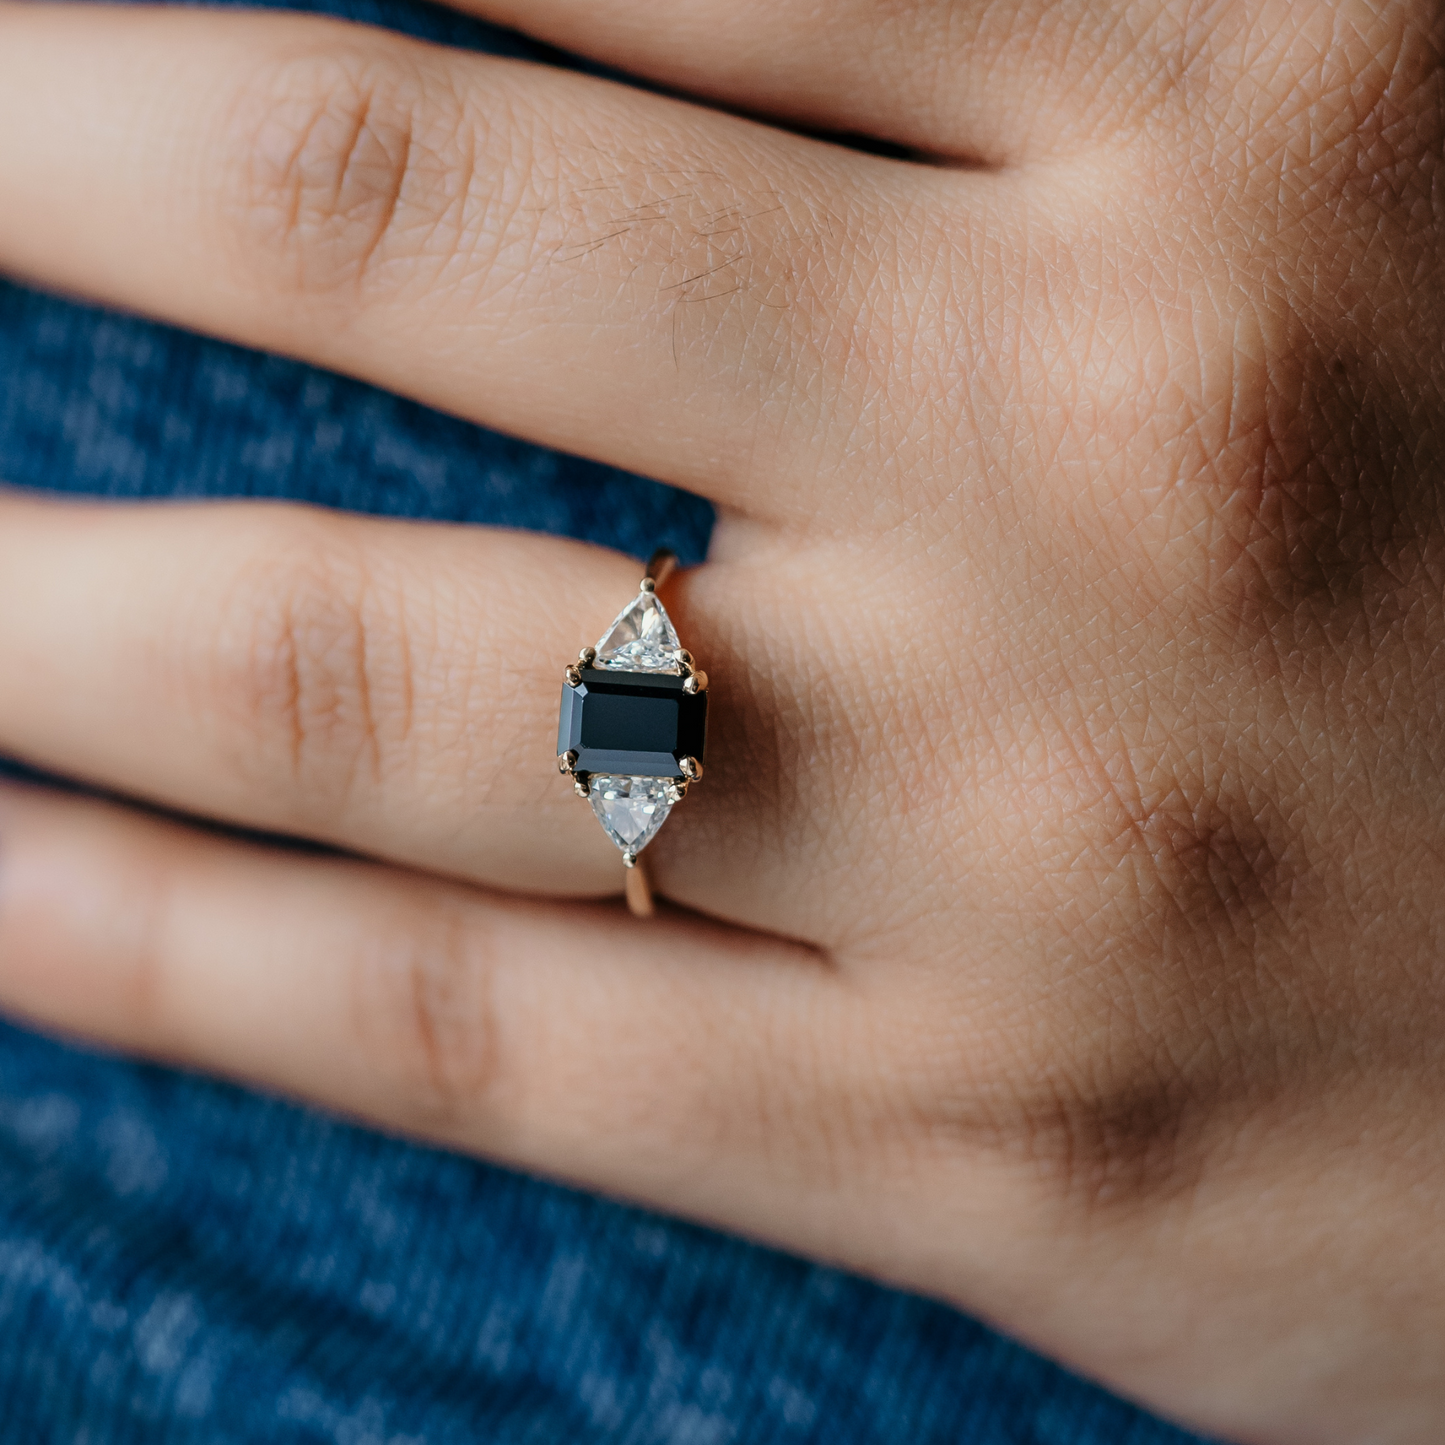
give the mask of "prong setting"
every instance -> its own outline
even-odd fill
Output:
[[[706,743],[707,677],[680,641],[658,593],[678,563],[674,554],[662,549],[650,561],[637,598],[621,611],[597,645],[580,648],[575,661],[564,669],[556,759],[558,770],[588,804],[625,861],[629,906],[641,917],[653,913],[644,849],[703,772],[701,760]]]

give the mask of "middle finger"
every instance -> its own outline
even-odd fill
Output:
[[[480,422],[669,481],[766,517],[811,517],[827,453],[847,446],[858,405],[870,290],[893,270],[905,175],[928,175],[591,78],[427,46],[384,33],[307,18],[0,5],[0,267],[234,339],[352,373]]]

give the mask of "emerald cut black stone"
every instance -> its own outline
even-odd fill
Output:
[[[579,687],[563,686],[557,753],[577,752],[576,772],[663,777],[682,777],[681,760],[689,756],[703,762],[706,736],[707,693],[686,694],[681,676],[583,668]]]

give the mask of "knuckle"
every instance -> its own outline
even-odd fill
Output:
[[[208,685],[227,724],[223,734],[234,739],[236,768],[248,787],[278,795],[283,807],[307,811],[343,808],[360,778],[380,776],[389,750],[403,745],[409,723],[409,668],[403,631],[379,597],[360,554],[334,538],[288,530],[235,574],[221,607],[219,646],[210,650],[216,670]]]
[[[1261,975],[1240,962],[1264,956],[1286,941],[1305,911],[1318,901],[1320,886],[1294,818],[1268,782],[1207,782],[1196,776],[1175,777],[1167,764],[1162,779],[1127,790],[1107,785],[1081,824],[1081,865],[1072,886],[1072,906],[1097,996],[1094,1008],[1100,1027],[1116,1027],[1122,1018],[1138,1038],[1199,1039],[1198,1065],[1218,1063],[1214,1055],[1249,1028],[1260,1001]],[[1142,969],[1151,985],[1142,992],[1131,987]]]
[[[1210,1116],[1198,1105],[1186,1079],[1176,1073],[1139,1062],[1120,1076],[1094,1079],[1059,1074],[1045,1078],[1018,1101],[1011,1144],[1049,1194],[1087,1213],[1155,1205],[1188,1193],[1200,1176]]]
[[[1302,871],[1287,842],[1279,840],[1284,829],[1266,816],[1275,809],[1196,784],[1171,784],[1162,795],[1125,806],[1124,834],[1104,847],[1127,882],[1124,895],[1150,947],[1168,957],[1242,937],[1252,942],[1287,911]],[[1106,823],[1105,838],[1116,830]]]
[[[446,253],[454,244],[467,149],[462,109],[453,92],[403,52],[383,57],[360,47],[323,54],[300,54],[274,63],[252,82],[236,112],[234,145],[240,156],[236,186],[228,193],[239,218],[244,262],[265,266],[267,284],[319,299],[356,293],[398,260],[419,260],[430,252]]]
[[[1344,345],[1323,345],[1298,324],[1278,327],[1279,336],[1248,353],[1228,397],[1205,397],[1205,405],[1223,403],[1237,418],[1232,435],[1221,437],[1201,476],[1201,501],[1210,513],[1212,599],[1252,622],[1266,626],[1309,607],[1338,604],[1359,597],[1368,577],[1397,559],[1408,528],[1406,494],[1400,483],[1411,469],[1412,428],[1362,357]]]
[[[926,1024],[913,1028],[904,1136],[923,1140],[929,1152],[999,1160],[1020,1174],[1040,1196],[1086,1213],[1151,1206],[1189,1191],[1211,1139],[1214,1097],[1192,1066],[1179,1066],[1132,1024],[1108,1028],[1085,1022],[1079,1009],[1056,1005],[1038,1010],[1034,1019],[1000,1028],[988,1043],[940,1035]]]
[[[440,1133],[474,1122],[501,1089],[493,981],[496,969],[491,936],[462,906],[442,902],[439,906],[410,910],[375,929],[363,946],[352,974],[352,1022],[357,1044],[386,1080],[389,1097],[399,1102],[411,1122]]]
[[[830,368],[862,368],[865,348],[851,327],[821,323],[858,302],[893,265],[891,240],[848,256],[839,239],[857,222],[826,207],[818,183],[795,195],[764,182],[755,155],[702,145],[686,127],[639,135],[600,107],[560,111],[501,73],[484,90],[469,89],[423,51],[332,40],[326,53],[293,53],[268,63],[233,106],[220,223],[245,286],[347,314],[359,301],[449,297],[470,308],[486,305],[488,324],[530,323],[538,305],[565,306],[579,317],[623,315],[660,329],[675,358],[745,352],[770,359],[764,375],[773,376],[781,349],[801,348]]]
[[[1299,291],[1267,302],[1259,298],[1225,317],[1222,306],[1202,305],[1185,334],[1144,335],[1138,364],[1091,396],[1091,415],[1109,416],[1118,458],[1103,511],[1074,506],[1082,535],[1097,546],[1100,567],[1124,564],[1140,577],[1154,605],[1182,606],[1194,624],[1213,617],[1256,637],[1358,606],[1414,568],[1421,541],[1439,527],[1438,507],[1424,479],[1434,460],[1424,408],[1390,383],[1404,363],[1391,342],[1354,334]]]
[[[1138,759],[1107,758],[1067,777],[1054,766],[1004,828],[999,853],[1011,877],[1029,881],[1019,900],[1019,924],[1034,942],[1026,970],[920,1022],[914,1035],[917,1070],[908,1087],[930,1140],[1014,1161],[1046,1197],[1086,1211],[1150,1206],[1187,1192],[1244,1111],[1299,1083],[1312,1044],[1296,1023],[1329,1007],[1318,981],[1288,964],[1304,911],[1318,907],[1322,892],[1287,806],[1262,786],[1201,782],[1197,773],[1125,790],[1105,774],[1143,773]]]

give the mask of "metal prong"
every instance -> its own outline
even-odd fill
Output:
[[[624,866],[631,870],[636,866],[638,858],[638,854],[634,851],[630,849],[624,852],[623,857]]]
[[[590,784],[588,778],[584,776],[576,776],[574,779],[574,790],[578,796],[586,799],[590,799]]]
[[[656,582],[650,577],[644,577],[640,584],[640,590],[644,593],[651,594],[656,592]]]
[[[589,646],[583,648],[579,654],[578,662],[581,667],[589,667],[595,662],[597,655],[596,648]]]
[[[568,686],[575,688],[579,686],[581,682],[581,670],[574,664],[569,664],[565,670],[565,680]]]
[[[656,551],[649,560],[645,575],[644,590],[652,591],[663,586],[678,565],[677,555],[669,549],[661,548]],[[645,586],[647,581],[652,582],[652,587]]]
[[[667,786],[667,794],[669,802],[675,805],[680,802],[687,796],[688,786],[686,779],[679,778],[674,780],[669,780]]]
[[[571,776],[574,772],[580,755],[574,750],[568,750],[559,756],[557,761],[559,773]]]
[[[678,766],[686,779],[691,782],[702,781],[704,771],[700,762],[694,758],[690,756],[683,758]]]
[[[694,669],[695,663],[693,656],[687,649],[680,649],[677,655],[679,661],[686,670],[690,671]]]
[[[706,691],[708,684],[708,677],[705,672],[699,671],[688,676],[684,682],[684,691],[690,695],[694,695]]]

